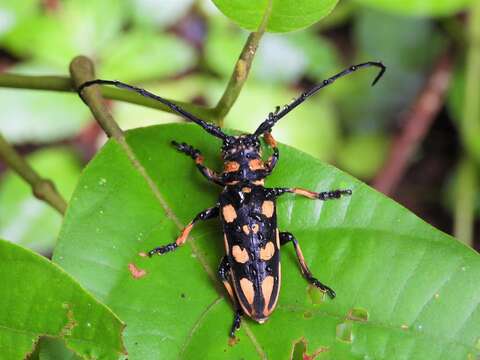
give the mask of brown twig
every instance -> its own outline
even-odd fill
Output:
[[[237,61],[227,86],[221,98],[215,108],[216,115],[219,125],[223,127],[223,120],[237,99],[244,84],[247,78],[260,41],[268,24],[272,7],[272,0],[269,0],[260,25],[257,31],[250,34],[243,48]]]
[[[383,167],[379,172],[373,182],[373,186],[378,190],[388,195],[392,194],[406,171],[411,156],[425,137],[443,104],[445,95],[448,88],[452,72],[452,60],[448,51],[440,57],[424,88],[418,97],[411,110],[407,115],[404,121],[405,125],[400,133],[395,138],[392,143],[389,154],[385,162]]]
[[[23,157],[19,155],[11,145],[10,145],[0,133],[0,159],[3,159],[9,167],[10,167],[29,184],[35,197],[49,204],[61,214],[64,215],[67,205],[67,204],[63,197],[58,192],[54,184],[51,180],[43,178],[25,161]]]

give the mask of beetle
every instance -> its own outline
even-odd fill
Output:
[[[371,61],[352,66],[322,82],[305,92],[281,109],[279,107],[267,117],[253,133],[236,136],[227,135],[220,127],[206,122],[168,100],[140,88],[117,81],[99,79],[86,82],[77,89],[81,97],[85,87],[97,84],[111,85],[136,92],[143,96],[159,101],[184,118],[197,124],[210,134],[222,140],[221,154],[224,164],[223,172],[218,173],[204,165],[204,159],[200,151],[185,143],[171,142],[175,148],[193,159],[197,167],[206,179],[223,188],[218,200],[214,206],[199,213],[183,230],[174,242],[150,250],[147,256],[160,255],[176,250],[185,243],[191,230],[197,222],[220,217],[223,227],[225,249],[226,253],[220,263],[218,275],[231,299],[235,308],[234,320],[230,332],[231,337],[235,337],[235,331],[240,328],[241,318],[243,313],[258,323],[264,323],[272,313],[277,303],[281,282],[280,247],[291,242],[294,247],[301,271],[305,279],[333,299],[336,295],[334,290],[314,277],[305,261],[299,242],[292,233],[278,230],[276,214],[276,201],[280,196],[290,193],[318,200],[338,199],[352,194],[350,189],[316,192],[298,188],[268,188],[264,186],[265,178],[271,174],[279,160],[279,150],[271,132],[274,125],[282,118],[319,90],[331,84],[339,78],[352,73],[360,69],[374,66],[381,69],[372,83],[372,87],[381,78],[387,68],[381,63]],[[266,160],[262,157],[260,139],[261,135],[273,154]]]

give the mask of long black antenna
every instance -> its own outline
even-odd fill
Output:
[[[372,86],[376,84],[378,80],[382,77],[386,69],[382,62],[367,62],[352,66],[326,80],[307,91],[303,93],[297,98],[289,104],[284,107],[280,112],[276,111],[274,113],[270,113],[268,117],[257,129],[254,134],[257,137],[266,132],[269,132],[274,125],[282,118],[295,108],[305,101],[309,97],[313,95],[321,89],[331,84],[337,79],[352,73],[360,69],[373,66],[378,67],[381,69],[380,71],[372,83]]]
[[[177,105],[167,100],[144,89],[114,80],[109,80],[95,79],[97,80],[88,81],[82,84],[77,91],[82,98],[81,91],[85,88],[96,84],[101,85],[109,85],[135,92],[145,97],[159,101],[184,118],[197,124],[211,134],[225,141],[228,137],[218,126],[208,123],[183,109]]]

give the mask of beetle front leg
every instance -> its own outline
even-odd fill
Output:
[[[276,141],[273,137],[270,132],[266,132],[265,134],[264,132],[264,139],[267,144],[273,149],[273,153],[265,163],[268,175],[272,172],[276,165],[278,161],[279,157],[279,152]]]
[[[218,206],[209,208],[201,212],[185,227],[180,235],[175,242],[162,246],[153,249],[148,252],[148,256],[150,257],[156,254],[160,254],[161,255],[174,250],[185,243],[187,239],[190,232],[197,221],[202,220],[206,220],[214,218],[219,215],[219,207]]]
[[[240,329],[241,321],[241,317],[243,313],[239,305],[234,292],[231,280],[229,277],[230,269],[230,264],[227,256],[224,256],[222,260],[218,269],[218,275],[229,295],[235,308],[235,314],[233,323],[230,332],[230,337],[233,338],[235,337],[235,332]]]
[[[183,143],[179,143],[175,141],[171,141],[172,145],[174,145],[177,150],[184,153],[190,157],[194,160],[197,167],[207,180],[211,181],[221,186],[224,186],[224,184],[221,180],[220,176],[214,171],[207,167],[203,165],[204,158],[201,154],[200,150],[196,149],[190,145]]]
[[[280,240],[281,246],[289,242],[293,243],[300,266],[303,276],[312,284],[318,288],[322,291],[325,292],[333,299],[336,295],[335,291],[315,278],[309,269],[306,263],[301,249],[295,237],[291,233],[287,232],[280,232]]]
[[[291,193],[309,198],[309,199],[322,200],[339,199],[343,196],[348,196],[352,195],[352,190],[348,189],[340,190],[341,189],[336,190],[321,192],[315,192],[308,190],[300,188],[274,188],[270,190],[269,196],[275,198],[282,195],[287,193]]]

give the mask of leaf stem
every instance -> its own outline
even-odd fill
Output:
[[[16,74],[0,74],[0,87],[23,89],[29,89],[68,92],[74,92],[74,86],[70,77],[56,76],[32,76]],[[100,91],[103,97],[108,99],[117,100],[161,110],[167,112],[174,113],[171,109],[159,102],[140,96],[142,95],[111,87],[102,87]],[[211,108],[207,108],[180,101],[168,99],[189,112],[203,119],[211,121],[215,121],[215,111]]]
[[[8,143],[4,137],[0,133],[0,158],[4,160],[9,167],[10,167],[31,186],[33,195],[38,199],[47,203],[63,215],[65,212],[67,204],[63,197],[58,192],[54,184],[51,180],[43,178],[37,173],[13,147]]]
[[[240,54],[226,88],[222,96],[216,106],[214,110],[220,126],[223,126],[224,118],[226,116],[237,99],[249,74],[250,69],[260,41],[268,24],[272,7],[272,0],[269,0],[264,15],[257,31],[250,34]]]
[[[469,246],[473,246],[473,235],[474,213],[475,203],[478,184],[476,164],[474,160],[470,158],[463,158],[460,163],[457,170],[457,179],[455,193],[454,235],[457,239]]]
[[[461,119],[461,133],[463,142],[467,152],[480,164],[480,144],[478,136],[480,135],[480,1],[475,1],[472,5],[469,20],[469,48],[467,57],[466,70],[465,99],[463,115]]]

